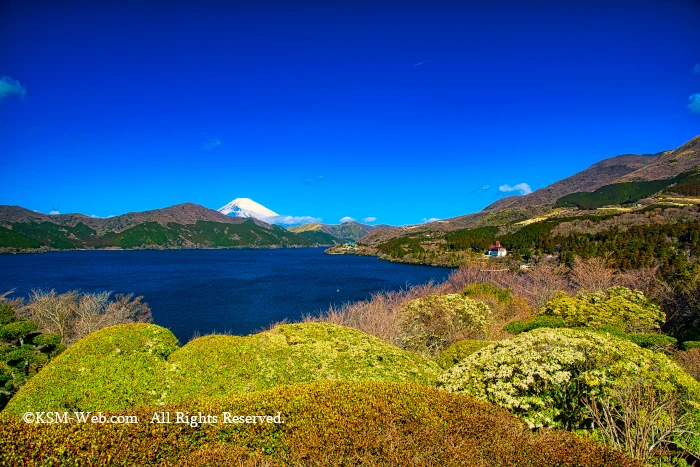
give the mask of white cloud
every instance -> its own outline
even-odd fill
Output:
[[[520,195],[525,195],[533,192],[531,188],[527,183],[520,183],[513,186],[506,184],[499,186],[499,191],[507,193],[510,192],[519,192]]]
[[[282,215],[278,216],[267,217],[262,219],[261,220],[270,224],[297,225],[313,223],[318,223],[322,222],[322,218],[317,218],[310,216],[295,216]]]
[[[218,138],[211,138],[207,140],[203,143],[203,147],[208,150],[212,150],[217,148],[218,147],[223,144]]]
[[[442,219],[438,218],[433,217],[431,218],[423,218],[421,222],[422,223],[424,224],[429,223],[435,222],[440,220]]]
[[[700,64],[696,64],[693,69],[694,74],[700,74]]]
[[[20,97],[26,97],[26,89],[21,85],[19,81],[13,79],[8,76],[2,76],[0,79],[0,101],[7,97],[13,95],[17,95]]]
[[[697,94],[694,94],[689,97],[689,101],[690,101],[687,107],[691,112],[700,114],[700,93],[695,93]]]
[[[340,219],[340,223],[345,223],[355,221],[355,219],[351,217],[347,216],[344,217]]]
[[[371,217],[367,217],[363,219],[362,218],[362,222],[367,223],[371,223],[376,221],[378,219],[375,217],[369,216]]]
[[[50,215],[59,215],[60,213],[60,212],[56,210],[53,210],[48,213]]]

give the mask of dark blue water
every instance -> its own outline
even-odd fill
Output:
[[[52,289],[61,292],[76,289],[88,292],[105,291],[142,295],[151,308],[155,323],[171,329],[182,342],[189,340],[195,332],[206,333],[226,331],[244,336],[281,320],[297,321],[304,315],[325,310],[331,305],[368,298],[372,292],[399,289],[433,280],[442,282],[451,271],[447,268],[398,264],[367,257],[347,255],[325,255],[322,249],[283,249],[279,250],[189,250],[141,251],[78,251],[37,254],[0,255],[0,293],[15,288],[15,295],[27,295],[33,288]]]

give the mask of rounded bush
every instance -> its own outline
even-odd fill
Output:
[[[613,326],[629,333],[638,333],[658,330],[665,321],[665,316],[658,306],[648,301],[641,291],[634,291],[624,287],[617,286],[610,288],[604,292],[588,292],[584,290],[580,292],[574,297],[569,297],[564,292],[559,292],[545,304],[538,314],[542,315],[558,317],[564,320],[565,325],[569,327],[584,327],[597,328],[605,326]]]
[[[526,321],[514,321],[507,324],[504,328],[504,330],[514,335],[540,328],[556,328],[565,327],[566,325],[562,318],[555,316],[541,315]]]
[[[700,341],[684,341],[682,345],[683,350],[700,349]]]
[[[3,325],[5,326],[0,327],[0,338],[8,340],[15,340],[24,338],[28,334],[37,330],[38,328],[37,324],[31,321],[25,320],[19,320]]]
[[[155,404],[164,403],[171,392],[176,368],[164,359],[177,348],[177,339],[169,330],[155,325],[145,324],[131,324],[108,327],[91,334],[77,342],[50,362],[35,376],[28,381],[10,401],[3,411],[10,413],[22,413],[27,411],[102,410],[113,410],[126,409],[149,403]]]
[[[432,294],[426,297],[411,300],[400,313],[399,320],[401,332],[400,338],[403,348],[428,355],[435,355],[457,340],[470,338],[474,339],[483,338],[488,326],[488,319],[490,311],[487,305],[460,294],[448,294],[444,295]]]
[[[34,337],[32,341],[34,345],[47,346],[55,346],[61,343],[61,336],[56,334],[41,334]]]
[[[532,427],[562,427],[570,429],[586,428],[587,412],[584,405],[586,401],[604,397],[609,390],[620,387],[640,378],[650,381],[658,390],[675,395],[692,410],[691,404],[700,400],[700,385],[665,355],[652,352],[625,340],[586,330],[541,328],[489,346],[473,354],[440,376],[438,384],[448,390],[487,400],[521,417]]]

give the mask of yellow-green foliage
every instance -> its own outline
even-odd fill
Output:
[[[563,467],[641,467],[619,454],[571,433],[545,431],[536,434],[507,412],[490,404],[416,384],[362,381],[358,382],[324,382],[281,387],[274,390],[193,401],[167,407],[144,407],[132,411],[140,420],[139,425],[81,424],[33,425],[16,418],[0,420],[0,465],[47,466],[86,466],[91,465],[130,466],[171,465],[204,467],[285,465],[290,466],[355,466],[392,467],[396,466]],[[175,411],[222,416],[222,411],[237,415],[274,415],[280,413],[283,424],[207,424],[195,428],[182,424],[150,424],[154,411],[170,411],[174,422]]]
[[[247,337],[207,335],[177,349],[175,337],[166,329],[153,325],[139,324],[121,325],[103,329],[81,340],[48,365],[10,401],[5,411],[17,415],[26,411],[68,410],[121,410],[141,406],[180,402],[192,397],[225,395],[231,392],[257,391],[287,384],[325,380],[371,380],[404,381],[433,384],[439,370],[434,362],[401,349],[360,331],[326,323],[305,323],[278,326],[272,330]]]
[[[585,399],[603,397],[610,388],[623,387],[631,381],[640,378],[650,381],[658,391],[675,394],[688,410],[697,411],[695,403],[700,402],[700,385],[666,356],[642,348],[628,341],[596,332],[585,330],[540,328],[486,347],[467,358],[441,375],[438,384],[450,391],[462,393],[491,402],[521,417],[532,427],[546,427],[585,428],[586,412],[584,405]]]
[[[443,369],[448,369],[455,365],[470,355],[486,346],[493,344],[495,342],[480,340],[462,340],[453,344],[438,355],[435,362]]]
[[[246,337],[220,336],[208,336],[194,340],[173,354],[169,361],[177,366],[186,377],[180,382],[178,390],[179,399],[200,394],[202,380],[209,380],[207,395],[222,395],[232,391],[256,391],[286,384],[324,380],[359,380],[408,381],[431,384],[437,376],[437,367],[425,358],[402,350],[375,337],[357,330],[327,323],[302,323],[277,326],[270,331]]]
[[[107,410],[124,409],[148,403],[153,404],[166,401],[172,389],[176,368],[167,362],[167,356],[177,349],[177,339],[169,330],[150,324],[115,325],[93,333],[79,341],[48,364],[21,389],[10,401],[5,411],[16,413],[28,411],[63,410],[93,410],[103,407]]]
[[[610,288],[604,292],[588,292],[584,290],[574,297],[570,297],[562,292],[557,293],[540,311],[540,315],[556,316],[563,319],[566,326],[599,328],[605,326],[614,326],[626,332],[636,333],[658,330],[665,320],[665,316],[659,307],[647,300],[643,293],[623,287],[618,286]]]
[[[489,309],[487,305],[460,294],[448,294],[444,295],[432,294],[425,297],[411,300],[400,313],[401,343],[404,348],[427,355],[435,355],[457,340],[468,338],[483,338],[488,326]]]

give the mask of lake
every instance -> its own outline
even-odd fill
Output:
[[[400,264],[352,255],[326,255],[321,248],[263,250],[244,249],[232,250],[140,250],[118,251],[74,251],[33,254],[0,255],[0,293],[15,288],[15,295],[27,296],[32,289],[54,289],[60,293],[76,289],[87,292],[104,291],[142,295],[152,310],[154,322],[171,330],[183,343],[191,339],[194,333],[228,332],[239,335],[250,334],[281,320],[297,321],[305,315],[327,309],[330,305],[366,299],[374,292],[385,290],[397,290],[430,281],[443,281],[451,273],[448,268]]]

